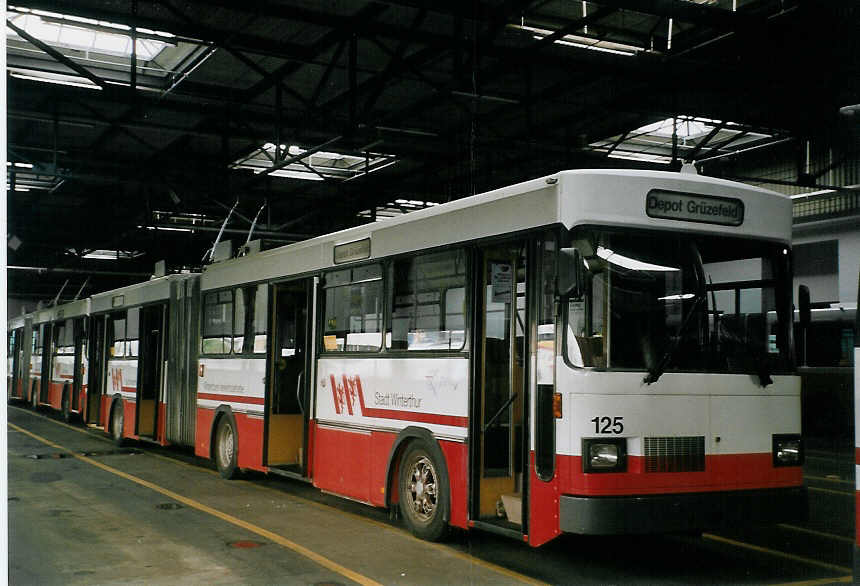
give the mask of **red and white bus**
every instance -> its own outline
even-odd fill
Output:
[[[91,297],[89,389],[87,421],[101,424],[119,441],[132,438],[193,447],[196,455],[214,460],[223,477],[245,468],[302,479],[329,493],[401,512],[409,528],[421,538],[438,539],[451,527],[484,529],[540,545],[563,533],[599,534],[699,530],[738,523],[787,521],[805,516],[799,378],[794,374],[791,293],[791,203],[787,197],[745,185],[683,173],[607,170],[567,171],[384,221],[209,265],[200,275],[173,275]],[[32,316],[34,333],[45,320]]]
[[[32,314],[10,320],[8,328],[10,369],[8,379],[11,398],[30,402],[33,408],[44,406],[61,412],[65,420],[80,416],[83,410],[87,387],[85,378],[88,364],[87,333],[90,299],[71,301],[61,306],[37,310]]]
[[[28,387],[30,367],[31,346],[29,342],[31,338],[31,318],[23,315],[8,319],[7,327],[7,391],[9,400],[25,401],[29,399]]]
[[[100,390],[89,396],[88,422],[101,426],[120,444],[126,439],[144,440],[166,445],[191,446],[193,441],[197,334],[199,303],[199,282],[196,274],[172,274],[92,296],[92,346],[89,388]]]
[[[564,172],[403,216],[208,266],[202,275],[195,453],[214,460],[224,477],[244,468],[306,479],[322,490],[380,507],[398,507],[413,533],[432,540],[442,536],[447,526],[485,528],[539,545],[564,532],[591,534],[691,530],[741,522],[788,520],[804,516],[799,379],[793,374],[791,320],[791,206],[789,198],[748,186],[689,174],[604,170]]]

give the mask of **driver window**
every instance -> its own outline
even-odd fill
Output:
[[[608,287],[607,272],[592,273],[586,272],[586,283],[581,297],[570,297],[567,302],[568,306],[567,327],[567,352],[569,361],[575,366],[605,368],[607,363],[606,301],[607,297],[606,292]]]

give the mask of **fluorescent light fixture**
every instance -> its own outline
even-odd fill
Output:
[[[639,52],[645,51],[644,48],[622,43],[602,40],[578,35],[568,34],[558,39],[554,40],[555,44],[583,49],[603,52],[625,56],[634,56]],[[557,32],[552,30],[529,26],[522,24],[508,24],[509,27],[526,31],[532,33],[534,39],[541,40]]]
[[[687,300],[695,297],[695,294],[674,294],[676,295],[671,295],[663,297],[659,297],[658,300],[669,301]]]
[[[33,74],[24,74],[17,72],[11,72],[10,75],[15,78],[46,83],[76,87],[97,90],[101,90],[101,87],[81,77],[64,75],[51,73],[44,73],[39,75]]]
[[[678,268],[652,264],[618,254],[610,249],[598,246],[596,255],[612,264],[632,270],[640,271],[669,272],[679,271]]]
[[[144,252],[140,251],[118,250],[97,249],[86,254],[81,258],[88,259],[113,260],[124,260],[136,258],[144,255]],[[80,253],[74,249],[67,249],[67,253],[76,255]]]
[[[7,167],[13,166],[17,168],[19,168],[32,169],[34,165],[30,163],[25,163],[17,162],[13,163],[8,161],[6,163]]]

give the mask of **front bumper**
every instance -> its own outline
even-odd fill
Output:
[[[582,497],[563,495],[560,499],[560,528],[563,532],[597,535],[676,532],[724,528],[744,524],[767,524],[804,521],[808,515],[807,489],[803,487],[740,491],[611,497]]]

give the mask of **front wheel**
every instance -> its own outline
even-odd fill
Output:
[[[34,411],[38,408],[39,402],[38,395],[39,397],[38,382],[34,381],[31,386],[31,391],[30,398],[31,407]]]
[[[215,437],[215,457],[217,469],[222,477],[226,479],[231,479],[235,477],[238,470],[237,461],[237,437],[232,418],[228,415],[223,415],[219,421]]]
[[[122,401],[120,399],[114,403],[111,414],[111,435],[116,445],[120,447],[123,443],[124,411]]]
[[[430,541],[437,541],[443,538],[447,532],[448,527],[443,515],[447,502],[447,488],[440,476],[440,463],[436,461],[429,448],[420,440],[408,446],[400,462],[399,487],[400,509],[408,527],[415,536]]]

